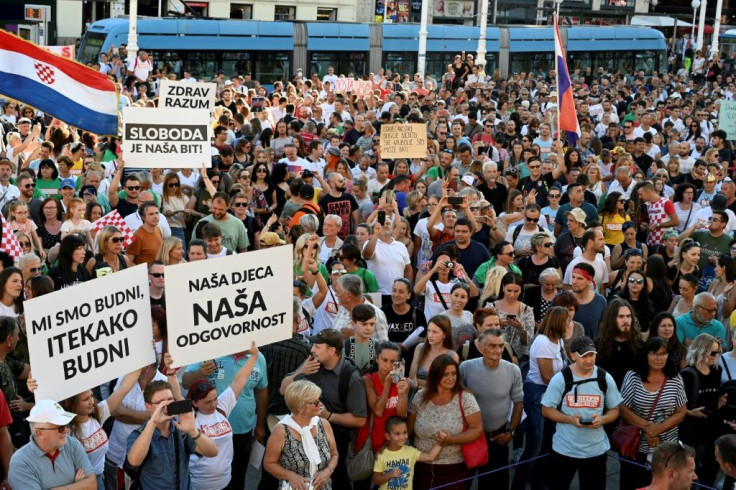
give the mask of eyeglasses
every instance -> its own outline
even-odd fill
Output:
[[[125,240],[125,238],[123,237],[111,237],[110,240],[114,243],[123,243]]]
[[[245,207],[247,206],[247,202],[236,202],[232,205],[235,207]]]
[[[30,268],[29,271],[30,273],[35,274],[43,271],[43,267],[32,267],[34,268]]]
[[[664,358],[668,356],[668,352],[653,352],[651,351],[647,353],[649,355],[656,358]]]
[[[139,186],[130,186],[125,188],[127,189],[125,190],[134,191],[138,191],[142,188]]]
[[[148,273],[154,278],[160,278],[164,277],[164,273]]]
[[[526,221],[527,221],[531,222],[536,223],[539,221],[539,218],[534,218],[526,217]]]
[[[169,189],[170,188],[176,188],[180,186],[180,184],[176,182],[172,182],[168,184]]]
[[[478,206],[471,206],[468,208],[472,211],[476,210],[480,210],[480,207]]]
[[[60,435],[64,433],[68,430],[68,426],[58,426],[60,427],[50,428],[42,428],[36,427],[37,431],[38,430],[57,431]]]
[[[308,402],[306,402],[307,405],[311,405],[315,407],[318,407],[321,403],[321,401],[319,399],[314,401]]]
[[[631,284],[636,284],[640,285],[643,284],[644,280],[643,278],[635,278],[632,277],[628,278],[628,283]]]
[[[717,308],[706,308],[701,305],[696,305],[695,308],[699,308],[706,311],[707,313],[715,315],[717,311]]]

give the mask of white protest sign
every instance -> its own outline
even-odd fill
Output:
[[[215,98],[217,87],[216,83],[195,83],[180,81],[172,81],[164,78],[161,82],[159,92],[159,108],[203,109],[213,112],[215,105]]]
[[[293,291],[292,248],[288,246],[278,246],[273,248],[165,267],[165,287],[167,298],[176,299],[177,307],[167,308],[168,346],[175,364],[181,366],[248,350],[254,340],[261,346],[289,338],[292,334],[293,302]]]
[[[132,167],[155,168],[201,168],[202,164],[211,161],[210,126],[210,118],[209,111],[205,109],[186,109],[127,107],[123,111],[123,149],[126,164]]]
[[[355,95],[361,98],[372,95],[373,91],[372,87],[372,83],[369,81],[365,81],[359,80],[354,82],[354,91]]]
[[[427,155],[427,132],[426,125],[422,124],[385,124],[381,126],[380,141],[380,145],[381,157],[385,159],[400,158],[421,158]]]
[[[728,140],[736,140],[736,101],[732,100],[722,100],[719,115],[719,121],[718,125],[719,129],[726,131]]]
[[[596,104],[594,105],[590,105],[589,108],[589,115],[592,117],[596,117],[603,113],[603,108],[602,104]]]
[[[349,92],[353,92],[354,86],[354,78],[338,78],[335,85],[333,89],[334,92],[340,92],[344,93]]]
[[[57,401],[70,397],[155,362],[156,358],[152,343],[152,329],[147,267],[143,264],[26,301],[24,305],[31,363],[38,388],[35,394],[36,399],[50,399]]]

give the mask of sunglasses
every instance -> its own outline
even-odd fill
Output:
[[[123,243],[125,240],[125,238],[123,237],[113,237],[109,239],[114,243]]]
[[[515,252],[513,251],[506,253],[502,253],[499,255],[505,255],[511,257],[513,257],[515,254]]]
[[[312,402],[306,402],[307,405],[311,405],[317,407],[321,404],[321,401],[319,399]]]
[[[554,246],[554,244],[550,242],[546,243],[544,243],[543,246],[545,248],[550,248]]]
[[[341,269],[337,270],[333,270],[331,271],[331,275],[339,275],[347,273],[348,272],[344,269]]]
[[[526,217],[526,220],[530,222],[537,223],[539,220],[539,218],[534,218]]]
[[[246,207],[247,205],[247,203],[245,202],[237,202],[232,205],[235,207]]]
[[[176,182],[171,182],[173,183],[169,183],[168,186],[170,188],[176,188],[180,186],[180,184]]]
[[[22,241],[23,242],[19,242],[19,243],[21,247],[30,247],[31,245],[31,243],[30,242]]]
[[[126,187],[126,190],[133,191],[138,191],[142,188],[139,186],[129,186],[131,187]]]
[[[559,194],[548,194],[548,198],[555,199],[557,199],[561,197],[561,195]]]
[[[644,280],[643,278],[635,278],[631,277],[628,279],[628,283],[631,284],[636,284],[640,285],[643,284]]]
[[[220,181],[221,180],[217,179],[215,180],[211,180],[212,184],[216,186],[219,185]]]
[[[250,180],[250,175],[245,174],[240,176],[239,175],[239,179]]]
[[[31,184],[27,184],[23,186],[26,189],[34,188],[37,186],[33,183],[29,183]]]
[[[263,168],[259,168],[255,170],[255,173],[267,173],[267,169]]]
[[[721,355],[722,352],[719,350],[715,351],[711,351],[710,354],[711,357],[715,357],[719,355]]]
[[[37,430],[57,431],[60,435],[61,434],[65,433],[68,429],[68,427],[66,426],[58,426],[60,427],[52,428],[40,428],[36,427],[36,431]]]
[[[158,279],[164,277],[164,273],[150,273],[151,276]]]

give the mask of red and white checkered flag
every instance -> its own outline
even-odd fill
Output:
[[[117,210],[113,210],[93,223],[95,232],[99,232],[104,226],[113,226],[119,229],[125,238],[123,245],[127,248],[134,240],[134,234]]]
[[[3,251],[9,254],[16,263],[23,254],[23,252],[19,242],[16,236],[2,213],[0,213],[0,218],[2,222],[2,236],[0,242],[0,251]]]

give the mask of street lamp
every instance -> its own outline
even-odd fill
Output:
[[[691,5],[693,9],[693,17],[691,35],[691,43],[693,46],[693,48],[697,48],[695,41],[695,28],[697,13],[697,9],[699,8],[701,3],[700,0],[692,0]]]
[[[564,0],[554,0],[554,2],[556,6],[556,12],[558,19],[558,23],[559,21],[559,15],[561,6]]]

